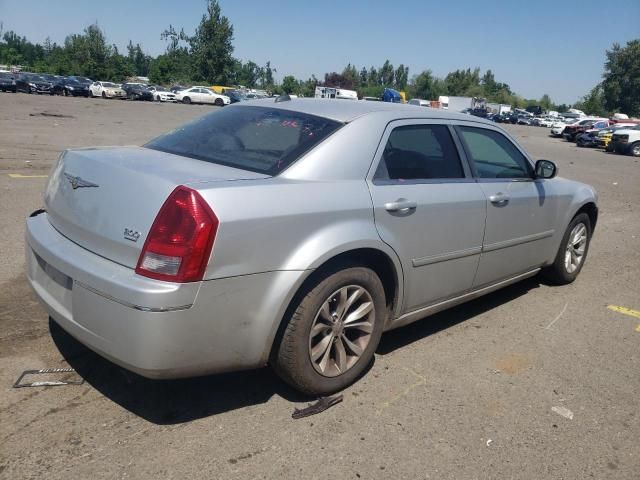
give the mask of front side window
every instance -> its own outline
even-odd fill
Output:
[[[145,147],[200,160],[271,175],[277,175],[340,127],[341,123],[332,120],[303,113],[274,108],[249,106],[239,107],[232,106],[206,115],[149,142]]]
[[[497,131],[481,128],[462,126],[457,128],[464,143],[469,157],[475,168],[478,177],[483,178],[531,178],[531,168],[524,156],[507,137]]]
[[[464,178],[464,172],[454,143],[447,125],[409,125],[395,128],[390,134],[374,178],[380,180],[408,180],[451,179]]]

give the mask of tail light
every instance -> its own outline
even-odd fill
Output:
[[[170,195],[161,208],[153,224],[143,247],[136,269],[136,273],[155,279],[176,282],[190,282],[202,280],[211,252],[219,224],[219,220],[206,202],[197,191],[184,186],[178,186]]]

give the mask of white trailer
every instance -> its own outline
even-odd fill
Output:
[[[491,109],[492,112],[499,115],[505,113],[510,112],[511,110],[511,105],[502,104],[494,103],[487,103],[487,107]]]
[[[358,100],[357,91],[350,90],[334,87],[316,87],[315,94],[315,98],[334,99]]]
[[[461,112],[462,110],[469,109],[473,108],[473,97],[451,96],[440,96],[439,101],[443,109],[448,110],[455,112]]]

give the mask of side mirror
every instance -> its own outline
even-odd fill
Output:
[[[547,160],[538,160],[535,164],[535,174],[536,178],[550,179],[555,177],[557,173],[557,168],[555,164],[551,161]]]

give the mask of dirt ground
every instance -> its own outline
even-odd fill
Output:
[[[637,479],[640,471],[640,318],[607,309],[611,305],[640,310],[640,160],[583,148],[549,137],[547,128],[506,126],[536,158],[550,158],[559,164],[560,175],[593,184],[600,193],[600,218],[585,268],[574,285],[550,287],[534,278],[385,335],[368,375],[344,392],[344,402],[317,416],[293,421],[291,411],[308,401],[286,387],[268,369],[180,381],[150,381],[124,371],[83,347],[50,322],[24,280],[24,217],[40,206],[45,178],[61,149],[74,146],[139,144],[190,119],[211,111],[211,107],[7,94],[0,94],[0,445],[0,479],[137,478],[229,478],[586,479]],[[73,366],[85,380],[83,385],[16,389],[11,386],[23,370]]]

